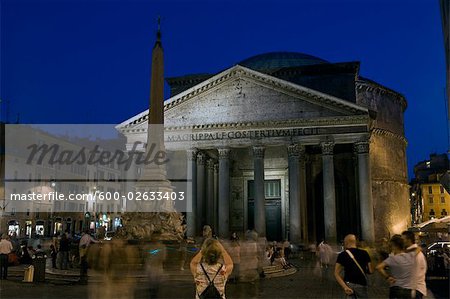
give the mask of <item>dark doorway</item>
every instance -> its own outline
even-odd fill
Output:
[[[266,228],[266,236],[268,240],[274,240],[278,241],[282,240],[282,233],[281,210],[281,180],[265,180],[265,206]],[[248,229],[254,229],[254,181],[248,181]]]
[[[359,207],[356,202],[356,198],[351,193],[348,181],[344,175],[342,175],[337,171],[335,171],[335,187],[336,209],[336,219],[337,241],[341,242],[347,233],[359,233],[359,224],[358,219]],[[316,236],[317,240],[321,240],[324,239],[324,215],[323,192],[323,174],[321,173],[316,176],[314,187],[314,194],[315,214]]]

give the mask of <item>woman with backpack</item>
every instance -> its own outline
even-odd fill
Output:
[[[233,267],[233,262],[230,256],[219,241],[214,239],[206,239],[199,253],[192,259],[190,266],[196,285],[196,299],[216,298],[225,299],[225,285],[229,275],[232,273]]]

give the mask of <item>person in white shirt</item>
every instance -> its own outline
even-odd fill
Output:
[[[87,231],[82,233],[82,236],[79,243],[79,247],[82,248],[87,248],[92,243],[96,243],[100,242],[96,240],[89,234],[89,231]]]
[[[427,295],[427,289],[425,279],[427,269],[427,265],[426,258],[421,249],[415,242],[415,236],[413,232],[409,231],[403,231],[402,236],[406,248],[406,252],[416,252],[415,261],[415,266],[413,270],[412,285],[415,286],[416,295],[415,299],[421,299]]]
[[[8,257],[9,253],[11,253],[13,248],[12,243],[8,240],[8,236],[4,233],[1,238],[0,245],[0,279],[4,279],[5,280],[7,279],[8,261]]]
[[[87,273],[88,269],[87,254],[88,247],[89,247],[91,243],[100,243],[89,235],[89,230],[86,230],[86,231],[82,233],[82,236],[79,243],[79,247],[80,269],[80,283],[85,284],[87,283],[87,277],[88,279]]]

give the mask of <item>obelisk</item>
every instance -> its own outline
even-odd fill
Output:
[[[150,192],[172,192],[174,188],[172,186],[166,175],[166,163],[151,163],[143,166],[142,173],[136,184],[135,189],[136,193],[147,194],[147,196],[142,196],[142,200],[138,202],[134,202],[134,209],[126,209],[129,211],[123,215],[124,228],[121,233],[122,237],[130,239],[153,239],[152,236],[156,232],[161,239],[179,240],[183,238],[185,228],[182,224],[182,215],[175,210],[172,200],[143,200],[145,197],[150,199]],[[160,21],[158,17],[158,23],[157,38],[152,53],[151,79],[147,135],[146,156],[150,157],[149,161],[154,161],[154,156],[163,153],[167,156],[164,143],[164,75],[163,52],[161,40]]]
[[[161,41],[160,20],[158,17],[158,22],[157,39],[153,48],[152,54],[151,77],[150,88],[149,109],[147,135],[146,155],[152,159],[157,152],[166,154],[164,142],[164,75],[163,50]],[[169,192],[173,189],[166,176],[166,164],[150,163],[144,167],[142,175],[136,186],[139,191],[163,192]]]

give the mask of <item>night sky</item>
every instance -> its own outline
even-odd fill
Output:
[[[1,118],[10,122],[31,123],[119,123],[146,109],[148,104],[151,51],[155,39],[156,17],[161,14],[166,77],[195,73],[217,73],[252,55],[273,51],[291,51],[307,53],[332,62],[361,61],[360,74],[404,94],[408,102],[405,118],[409,175],[411,179],[413,165],[428,158],[430,153],[443,153],[447,151],[447,135],[446,105],[444,100],[445,66],[443,39],[438,0],[378,1],[374,0],[310,1],[119,1],[96,0],[91,1],[1,0]]]

